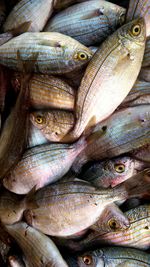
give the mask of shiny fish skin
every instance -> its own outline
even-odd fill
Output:
[[[121,27],[103,43],[99,50],[95,53],[86,70],[77,94],[76,109],[76,118],[77,120],[74,129],[70,133],[70,139],[74,139],[80,136],[85,129],[105,119],[112,114],[127,95],[133,86],[140,70],[144,52],[145,44],[145,27],[143,19],[139,19],[131,22]],[[141,34],[136,38],[130,36],[129,32],[136,24],[141,25]]]
[[[85,163],[89,160],[97,160],[114,157],[134,150],[142,147],[142,146],[150,144],[150,110],[149,105],[139,105],[139,106],[122,109],[116,112],[110,117],[104,121],[100,123],[95,126],[93,132],[87,139],[88,145],[78,157],[74,163],[74,168],[77,169],[81,167],[83,163]]]
[[[84,138],[82,138],[75,143],[70,145],[68,144],[47,144],[31,148],[26,151],[20,161],[12,171],[9,176],[3,179],[3,185],[9,190],[17,194],[27,194],[36,184],[36,189],[53,182],[59,179],[68,172],[72,164],[77,156],[86,146],[86,142]]]
[[[67,111],[59,110],[50,110],[48,111],[37,111],[30,113],[30,120],[35,127],[41,131],[41,132],[49,141],[54,142],[61,142],[61,139],[73,128],[74,124],[74,118],[73,113]]]
[[[67,263],[71,265],[68,266],[75,267],[85,267],[87,266],[86,262],[86,258],[89,262],[90,259],[91,264],[89,265],[88,263],[88,266],[93,267],[135,267],[149,267],[150,265],[150,256],[148,253],[135,249],[130,248],[112,247],[103,247],[105,248],[101,248],[94,250],[96,251],[89,251],[79,255],[72,257],[68,258]]]
[[[30,93],[30,100],[33,107],[38,109],[41,108],[56,108],[60,109],[73,110],[74,106],[75,94],[75,90],[70,86],[62,79],[54,76],[46,75],[34,74],[31,78],[29,83]],[[20,80],[19,73],[15,73],[11,80],[11,81],[14,88],[18,90],[20,86]]]
[[[87,64],[91,58],[93,53],[89,49],[72,38],[59,33],[48,33],[42,32],[38,33],[32,32],[22,33],[21,35],[10,40],[6,43],[0,46],[0,64],[4,65],[15,70],[22,71],[22,67],[18,63],[17,56],[17,52],[19,51],[21,59],[31,65],[33,59],[37,59],[33,67],[32,65],[30,71],[39,73],[48,74],[60,74],[69,72],[72,70],[79,68],[83,65]],[[80,54],[84,55],[84,60],[80,58]],[[25,52],[28,51],[28,53]]]
[[[49,142],[44,136],[40,130],[35,127],[35,126],[30,123],[29,129],[29,133],[28,140],[27,148],[31,148],[35,146],[41,145],[49,143]]]
[[[33,32],[37,32],[41,31],[44,27],[53,10],[53,0],[43,0],[45,1],[37,0],[20,0],[18,4],[17,3],[8,16],[3,26],[4,32],[6,32],[16,28],[20,25],[25,22],[31,21],[31,25],[28,31]]]
[[[126,17],[126,22],[128,22],[134,19],[141,17],[143,17],[145,21],[146,25],[146,36],[150,36],[150,1],[148,0],[130,0],[129,2],[129,6]]]
[[[150,246],[150,205],[142,205],[135,208],[125,212],[124,214],[128,219],[130,223],[128,228],[114,231],[110,231],[107,233],[100,233],[96,232],[96,231],[91,233],[84,239],[80,241],[76,242],[72,241],[68,242],[68,244],[70,248],[77,251],[81,251],[83,249],[88,249],[94,246],[105,245],[110,245],[130,247],[137,248],[144,250],[148,249]]]
[[[46,234],[54,236],[68,236],[73,235],[81,231],[86,229],[95,223],[99,218],[107,206],[112,203],[119,200],[125,200],[128,198],[136,197],[150,192],[150,169],[148,169],[134,176],[113,189],[111,188],[107,189],[97,188],[86,182],[81,180],[71,181],[62,181],[58,183],[53,184],[40,189],[31,195],[27,196],[26,203],[26,209],[24,213],[24,217],[28,224],[32,226]]]
[[[125,14],[126,10],[121,7],[106,1],[101,0],[92,0],[94,1],[89,1],[82,3],[77,4],[70,7],[56,14],[53,18],[49,20],[44,30],[44,31],[49,32],[59,32],[70,36],[87,46],[92,45],[96,43],[100,43],[107,38],[108,34],[109,35],[116,30],[115,29],[123,23],[125,19]]]
[[[142,64],[143,67],[145,67],[149,66],[150,68],[150,38],[148,38],[146,42],[146,46],[145,49],[144,56]]]
[[[119,184],[132,176],[142,169],[142,166],[144,169],[144,163],[141,162],[134,159],[130,157],[122,157],[124,156],[100,162],[93,162],[93,164],[88,168],[86,170],[82,175],[83,178],[96,186],[105,188],[109,187],[113,187]]]
[[[25,256],[28,265],[26,266],[35,267],[39,267],[43,266],[50,267],[66,267],[68,266],[66,262],[63,259],[54,243],[53,243],[51,239],[44,235],[40,232],[23,222],[8,226],[7,224],[6,228],[9,234],[14,238],[21,248]]]
[[[124,100],[119,107],[120,108],[124,107],[128,107],[135,106],[139,104],[150,104],[150,82],[148,82],[137,80],[135,84],[127,96]]]

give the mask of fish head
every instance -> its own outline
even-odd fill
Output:
[[[100,249],[92,252],[86,252],[77,258],[77,261],[78,265],[76,266],[83,267],[88,267],[86,266],[93,267],[101,267],[105,266],[103,255],[103,251]]]
[[[120,41],[127,50],[129,50],[129,56],[131,56],[130,53],[131,50],[136,49],[143,47],[145,48],[146,36],[146,29],[145,22],[143,18],[139,18],[139,19],[134,20],[124,25],[118,30],[118,34]]]
[[[104,10],[104,14],[108,19],[109,17],[108,22],[110,26],[110,28],[112,24],[114,28],[113,30],[114,32],[117,27],[118,29],[118,26],[122,26],[124,24],[126,15],[126,9],[120,6],[115,4],[116,5],[109,3],[111,2],[108,2],[104,3],[105,8]]]
[[[75,68],[80,68],[82,66],[87,65],[88,61],[89,62],[93,55],[94,54],[93,51],[83,45],[82,46],[79,42],[80,45],[76,45],[72,51],[71,50],[69,47],[70,51],[70,59],[68,57],[68,63],[67,63],[70,70],[72,69],[73,71],[75,65],[77,67]],[[69,52],[65,51],[68,53],[69,55]]]
[[[47,123],[47,119],[46,112],[39,111],[35,111],[35,112],[30,113],[30,120],[35,127],[41,130],[41,129],[45,128]]]

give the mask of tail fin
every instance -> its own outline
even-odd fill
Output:
[[[137,197],[141,197],[145,195],[149,195],[150,197],[150,168],[148,168],[137,174],[132,177],[124,182],[123,183],[122,185],[124,185],[128,195],[128,198]]]

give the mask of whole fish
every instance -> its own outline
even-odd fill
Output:
[[[91,58],[93,53],[90,49],[79,43],[79,42],[68,36],[58,33],[50,32],[52,33],[38,32],[27,32],[10,40],[4,44],[0,46],[0,64],[1,64],[10,68],[18,71],[22,71],[22,66],[18,62],[17,56],[18,50],[21,57],[24,62],[28,62],[29,66],[33,62],[33,58],[37,58],[34,66],[32,64],[30,71],[39,73],[48,74],[60,74],[69,72],[82,66],[88,63]],[[28,51],[28,53],[25,52]]]
[[[144,56],[142,64],[143,68],[144,67],[150,66],[150,38],[147,38],[146,42],[145,53],[144,51]]]
[[[150,1],[148,0],[130,0],[129,2],[129,6],[126,17],[126,22],[128,22],[134,19],[141,17],[143,17],[145,21],[146,25],[146,36],[149,36],[150,34]]]
[[[30,120],[35,127],[40,130],[43,135],[50,141],[55,142],[61,142],[61,141],[66,134],[73,128],[74,124],[74,118],[73,113],[67,111],[59,110],[52,110],[47,111],[37,111],[30,113]]]
[[[141,68],[141,70],[139,76],[140,79],[146,81],[146,82],[150,82],[150,67],[145,67]]]
[[[92,45],[96,43],[100,43],[107,38],[107,36],[114,32],[117,27],[123,24],[125,20],[125,14],[126,10],[122,7],[116,5],[112,3],[106,1],[92,0],[93,1],[88,1],[74,5],[58,13],[49,20],[44,30],[44,31],[49,32],[59,32],[70,36],[87,46]]]
[[[29,192],[35,185],[37,189],[48,184],[56,181],[65,175],[69,170],[75,159],[78,155],[85,147],[87,144],[84,137],[73,144],[47,144],[38,146],[27,150],[20,161],[12,171],[9,176],[5,177],[3,180],[3,185],[9,190],[17,194],[25,194]]]
[[[81,177],[86,180],[90,182],[96,186],[105,188],[109,187],[113,187],[119,184],[132,176],[144,168],[144,163],[134,159],[128,156],[120,156],[120,157],[108,160],[110,159],[101,162],[97,162],[93,163],[90,167],[86,169],[86,171],[82,173]]]
[[[25,256],[27,264],[27,266],[35,267],[39,267],[43,266],[48,267],[54,266],[52,267],[66,267],[68,266],[60,254],[57,248],[50,238],[23,222],[22,222],[12,225],[7,225],[6,228],[8,232],[16,241],[21,248]]]
[[[119,110],[109,117],[109,118],[98,124],[93,128],[93,133],[87,138],[88,146],[78,156],[73,165],[74,170],[78,171],[82,166],[85,163],[90,160],[98,160],[106,158],[110,158],[118,156],[124,153],[126,153],[142,147],[146,145],[150,144],[150,109],[149,105],[140,105],[137,106]]]
[[[61,109],[72,110],[74,109],[75,91],[72,87],[68,85],[65,81],[57,77],[46,75],[35,74],[31,77],[29,85],[30,91],[30,97],[31,105],[35,108],[39,109],[40,108],[56,108]],[[19,73],[15,73],[11,80],[14,89],[19,90],[20,88],[20,77]]]
[[[90,184],[86,183],[81,180],[77,181],[60,182],[52,185],[47,186],[38,190],[34,193],[29,195],[26,200],[26,206],[27,208],[24,213],[24,217],[28,224],[46,234],[54,236],[69,236],[79,232],[86,229],[92,225],[97,221],[104,210],[108,205],[116,201],[138,196],[147,192],[148,194],[150,191],[150,176],[148,169],[127,180],[118,186],[114,188],[104,189],[95,187]],[[33,207],[35,204],[35,208]]]
[[[24,208],[23,201],[23,197],[19,195],[17,195],[9,191],[2,187],[2,188],[0,191],[0,221],[4,224],[12,224],[16,222],[21,220],[23,215]]]
[[[136,106],[138,104],[150,104],[150,82],[148,82],[137,80],[135,84],[127,96],[121,104],[119,108],[121,107],[125,107]]]
[[[0,176],[1,180],[6,175],[8,175],[9,171],[15,166],[21,157],[25,149],[27,141],[28,134],[29,118],[28,114],[29,110],[29,93],[28,82],[30,78],[30,75],[25,73],[22,75],[21,88],[19,94],[14,107],[13,108],[11,112],[7,118],[3,127],[0,138],[0,170],[1,168]]]
[[[29,130],[28,140],[27,144],[27,148],[29,148],[40,145],[46,144],[50,143],[49,142],[44,136],[40,130],[30,123]]]
[[[95,53],[86,70],[77,94],[76,109],[76,123],[74,129],[70,133],[70,139],[78,138],[86,128],[86,129],[105,119],[113,113],[127,95],[133,86],[136,80],[140,70],[145,47],[145,27],[143,19],[138,19],[124,25],[113,34],[107,38],[107,40],[101,45],[100,50]]]
[[[95,231],[95,232],[90,233],[87,237],[82,240],[77,242],[73,241],[70,242],[70,247],[75,250],[80,250],[91,247],[95,246],[104,245],[110,245],[130,247],[137,248],[144,250],[149,249],[150,247],[150,205],[145,204],[125,212],[124,216],[128,218],[129,222],[129,227],[124,229],[116,229],[116,231],[110,231],[106,233],[99,233]]]
[[[6,5],[5,0],[1,0],[0,3],[0,28],[2,26],[5,20],[6,16]]]
[[[74,267],[87,267],[85,266],[94,267],[128,267],[130,266],[135,267],[139,266],[144,267],[149,267],[150,265],[150,254],[139,250],[130,248],[112,247],[106,247],[104,248],[99,248],[95,250],[86,252],[79,255],[73,256],[68,257],[67,262],[69,266]]]
[[[31,23],[30,27],[27,31],[37,32],[41,31],[44,27],[53,10],[53,0],[44,0],[46,1],[34,0],[31,1],[27,0],[20,0],[11,11],[8,16],[3,26],[4,33],[5,32],[6,32],[16,28],[20,25],[25,22],[31,21]]]

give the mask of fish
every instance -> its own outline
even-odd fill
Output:
[[[28,112],[30,104],[29,101],[29,97],[28,82],[30,78],[30,74],[24,73],[23,72],[21,83],[21,89],[17,98],[15,105],[6,120],[2,129],[0,137],[0,168],[1,170],[0,175],[0,179],[3,179],[17,163],[21,157],[25,149],[27,140],[28,133],[29,119]]]
[[[21,220],[23,216],[24,208],[24,196],[21,196],[13,193],[9,191],[2,187],[0,191],[0,221],[4,224],[12,224]]]
[[[82,133],[87,131],[91,127],[110,116],[121,103],[127,95],[133,86],[136,80],[140,70],[145,48],[145,27],[143,19],[139,19],[128,23],[119,28],[116,32],[107,38],[100,47],[100,51],[98,50],[94,55],[87,67],[77,94],[75,110],[76,119],[76,123],[73,129],[70,133],[70,140],[73,140],[79,137]],[[138,33],[134,33],[136,28]]]
[[[9,14],[3,26],[4,33],[5,32],[7,32],[13,29],[18,27],[19,25],[28,21],[32,21],[29,29],[27,30],[30,32],[38,32],[42,31],[48,19],[51,15],[53,10],[53,0],[44,0],[46,1],[34,0],[31,1],[27,0],[21,0],[15,5]]]
[[[143,147],[132,152],[132,156],[137,159],[140,160],[144,161],[145,162],[150,163],[150,144],[144,146]]]
[[[141,70],[139,76],[140,79],[146,81],[146,82],[150,82],[150,67],[145,67],[141,68]]]
[[[147,37],[150,36],[150,1],[148,0],[130,0],[129,3],[129,5],[126,16],[126,22],[128,22],[134,19],[141,17],[143,17],[146,24],[146,35]]]
[[[96,250],[85,252],[81,254],[70,256],[71,257],[68,256],[66,260],[69,266],[76,267],[83,267],[87,266],[94,267],[104,267],[102,266],[109,267],[118,267],[138,266],[149,267],[150,263],[150,257],[149,253],[144,252],[137,249],[128,248],[114,247],[100,247],[102,248],[97,248]]]
[[[85,171],[81,172],[83,173],[79,176],[86,180],[98,187],[108,188],[109,186],[114,187],[132,176],[143,169],[144,169],[145,164],[141,161],[136,160],[133,158],[129,156],[121,156],[119,157],[110,159],[103,161],[93,162]]]
[[[67,82],[60,78],[54,76],[46,75],[34,74],[31,78],[29,83],[30,93],[30,98],[31,106],[36,109],[40,109],[53,108],[58,109],[73,110],[74,108],[75,94],[75,90],[70,86],[69,86]],[[11,79],[11,83],[13,87],[16,91],[20,91],[20,75],[19,73],[15,73]]]
[[[148,82],[137,80],[135,84],[127,96],[123,101],[119,107],[120,108],[124,107],[128,107],[135,106],[139,104],[150,104],[150,82]]]
[[[1,0],[0,5],[0,28],[2,26],[6,18],[6,5],[5,0]]]
[[[60,0],[54,0],[54,9],[57,9],[55,10],[59,9],[58,10],[61,9],[65,8],[74,3],[79,2],[83,2],[88,0],[62,0],[64,1]]]
[[[141,205],[125,212],[124,215],[129,220],[129,224],[128,228],[122,229],[117,229],[114,231],[110,231],[106,233],[103,232],[99,233],[95,231],[92,232],[87,235],[87,237],[78,242],[71,240],[73,241],[68,241],[68,246],[73,250],[80,251],[83,249],[87,249],[101,245],[110,245],[126,247],[130,247],[137,248],[142,250],[146,250],[149,249],[150,245],[150,205],[148,204],[144,204],[146,205]]]
[[[91,160],[99,160],[106,159],[119,156],[125,153],[131,152],[139,148],[139,149],[146,145],[150,144],[150,110],[149,105],[138,105],[138,106],[121,109],[112,114],[109,118],[98,124],[93,128],[91,134],[86,138],[88,145],[78,156],[74,162],[72,168],[77,173],[85,163]]]
[[[24,217],[27,223],[31,226],[35,228],[48,235],[62,237],[73,235],[93,225],[97,221],[104,210],[108,205],[116,201],[139,196],[143,195],[147,192],[149,195],[150,185],[150,169],[147,169],[142,172],[125,181],[117,187],[108,189],[98,188],[92,185],[81,180],[79,181],[64,181],[50,185],[48,185],[38,190],[27,196],[26,203],[26,209],[24,212]]]
[[[67,111],[59,110],[50,110],[46,111],[39,111],[31,112],[30,115],[30,120],[33,125],[38,129],[39,129],[46,139],[47,138],[49,141],[54,142],[61,142],[61,141],[66,134],[73,128],[75,122],[74,121],[74,117],[73,113]]]
[[[46,32],[59,32],[68,35],[77,40],[83,44],[87,46],[93,45],[98,43],[98,44],[105,40],[118,26],[122,25],[125,20],[126,9],[115,4],[105,1],[94,0],[92,1],[88,1],[81,3],[76,4],[58,13],[51,18],[49,20],[44,30]]]
[[[3,183],[4,187],[13,192],[17,194],[27,194],[32,188],[36,186],[36,190],[37,189],[46,185],[54,182],[58,180],[64,176],[69,170],[75,159],[78,155],[85,147],[87,143],[84,136],[76,142],[72,144],[46,144],[42,145],[26,150],[22,158],[18,163],[15,168],[11,171],[9,176],[8,176],[3,179]]]
[[[72,38],[59,33],[50,32],[52,33],[40,32],[26,32],[10,40],[4,44],[0,46],[0,64],[8,67],[14,70],[22,71],[22,66],[18,63],[17,54],[18,50],[22,59],[22,60],[32,66],[29,71],[43,74],[60,74],[67,73],[80,67],[87,64],[91,58],[93,54],[91,50]],[[34,58],[36,58],[36,61],[34,65],[32,63]],[[28,53],[25,52],[28,50]]]
[[[144,51],[144,56],[142,64],[142,67],[146,67],[150,66],[150,38],[147,38],[146,42],[145,53]]]
[[[40,130],[30,123],[29,130],[28,140],[27,144],[27,148],[31,148],[39,145],[47,144],[49,143],[48,139],[46,139]]]
[[[56,267],[66,267],[68,266],[55,245],[51,239],[35,229],[31,227],[27,224],[25,222],[21,222],[13,225],[6,225],[6,228],[8,232],[16,241],[21,248],[25,256],[26,262],[27,262],[27,266],[38,267],[44,266],[51,267],[51,266]]]

